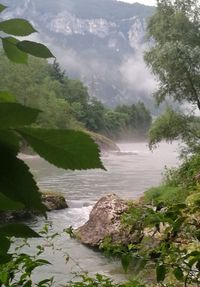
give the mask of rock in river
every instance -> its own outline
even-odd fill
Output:
[[[124,228],[121,223],[121,216],[128,208],[127,202],[121,199],[115,194],[108,194],[110,195],[103,196],[95,205],[90,214],[89,219],[84,225],[75,230],[75,234],[78,239],[84,244],[86,244],[92,247],[99,246],[103,241],[105,239],[109,237],[113,243],[127,244],[132,242],[136,243],[140,241],[140,234]]]
[[[63,195],[59,193],[53,192],[41,192],[42,202],[46,208],[47,211],[50,211],[64,209],[68,207],[67,203]],[[30,219],[36,216],[37,215],[39,215],[37,211],[31,210],[24,209],[20,210],[17,210],[0,212],[0,224],[8,222],[24,220]]]
[[[58,193],[50,192],[43,192],[42,195],[42,203],[44,204],[48,211],[54,210],[58,210],[67,208],[68,206],[64,197],[64,196]]]

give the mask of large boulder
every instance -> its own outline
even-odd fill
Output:
[[[75,230],[75,234],[78,239],[84,244],[88,245],[92,247],[97,247],[101,245],[106,238],[109,238],[112,243],[118,243],[122,244],[137,243],[140,241],[140,236],[142,235],[137,232],[138,231],[134,232],[129,229],[123,227],[121,223],[121,215],[128,210],[128,206],[127,202],[121,199],[115,194],[110,194],[101,198],[95,205],[90,214],[89,219],[84,225]]]

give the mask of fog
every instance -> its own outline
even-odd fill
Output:
[[[147,67],[145,63],[143,58],[145,50],[146,50],[144,47],[143,49],[136,51],[136,53],[132,56],[124,57],[124,59],[120,67],[120,70],[124,83],[128,85],[129,89],[141,93],[141,92],[147,94],[145,95],[150,95],[155,91],[157,84],[156,80],[155,78]]]

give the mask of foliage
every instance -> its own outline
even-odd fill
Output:
[[[144,193],[143,201],[148,204],[158,205],[163,204],[163,206],[170,205],[172,205],[175,201],[176,203],[180,203],[184,202],[189,193],[188,191],[183,189],[180,187],[169,186],[165,185],[160,185],[162,186],[151,188]]]
[[[199,263],[200,255],[199,233],[198,229],[199,223],[199,201],[195,202],[192,208],[184,204],[174,204],[164,208],[158,205],[156,208],[150,206],[148,207],[144,206],[132,207],[123,215],[122,222],[124,224],[128,227],[134,229],[139,228],[143,234],[142,241],[138,244],[129,244],[125,252],[125,247],[121,246],[117,246],[117,253],[121,258],[123,267],[126,271],[128,267],[136,274],[141,273],[140,277],[144,276],[145,272],[144,267],[150,273],[154,274],[154,270],[156,270],[156,275],[151,277],[151,282],[154,282],[153,286],[180,286],[198,286],[200,275]],[[115,246],[111,242],[109,248],[115,256]]]
[[[187,102],[194,103],[198,106],[199,102],[198,96],[200,87],[198,79],[199,77],[199,59],[200,55],[199,44],[200,35],[199,30],[199,18],[198,20],[199,5],[198,1],[184,1],[179,0],[175,1],[162,0],[158,0],[158,7],[154,16],[149,20],[148,29],[149,36],[155,40],[153,47],[146,54],[145,58],[147,63],[150,67],[155,75],[158,76],[160,83],[159,89],[156,95],[159,102],[163,100],[167,96],[171,96],[180,102],[187,101]]]
[[[193,191],[198,187],[199,177],[198,179],[199,173],[200,160],[200,156],[198,153],[190,156],[187,156],[179,167],[170,169],[166,169],[166,171],[164,177],[164,182],[166,185],[175,186],[181,186],[182,188],[186,188]]]
[[[190,103],[196,108],[200,109],[200,100],[199,95],[200,91],[199,78],[199,70],[200,54],[199,43],[200,39],[199,26],[199,2],[195,0],[178,1],[164,0],[158,0],[158,6],[155,14],[150,20],[148,26],[148,31],[149,37],[153,39],[153,44],[149,51],[146,52],[145,57],[146,62],[158,79],[159,83],[159,87],[155,95],[158,104],[162,102],[169,97],[181,104]],[[199,151],[199,119],[189,112],[187,115],[168,109],[165,114],[155,121],[150,132],[150,146],[152,147],[163,139],[170,141],[179,138],[185,142],[189,148],[187,152],[194,152]]]
[[[93,278],[88,276],[87,274],[83,274],[81,277],[82,281],[76,282],[72,282],[68,285],[66,287],[106,287],[143,287],[147,286],[143,284],[138,282],[139,281],[131,280],[130,281],[123,283],[115,283],[110,279],[100,274],[96,274]]]
[[[192,115],[187,115],[182,112],[175,111],[171,108],[167,108],[165,112],[156,119],[153,123],[149,131],[149,145],[150,149],[155,148],[160,141],[164,140],[170,143],[174,140],[180,140],[185,143],[181,148],[181,156],[185,157],[184,156],[191,153],[196,153],[200,151],[199,147],[200,141],[200,126],[199,117]]]
[[[136,244],[132,243],[126,246],[114,243],[109,238],[104,242],[103,247],[107,254],[114,256],[120,256],[123,266],[126,271],[129,267],[135,274],[141,273],[141,278],[145,273],[145,269],[155,275],[151,281],[155,282],[152,286],[198,286],[199,282],[200,274],[199,262],[200,258],[200,236],[199,232],[200,220],[199,205],[200,207],[199,179],[199,153],[186,158],[180,166],[175,169],[167,170],[164,179],[163,184],[159,187],[148,190],[141,199],[139,203],[131,203],[128,210],[121,217],[122,227],[135,232],[140,230],[142,241]]]
[[[183,114],[174,111],[170,108],[168,108],[165,112],[164,114],[163,114],[154,121],[149,131],[149,144],[150,148],[151,148],[164,139],[169,142],[171,142],[171,141],[179,138],[180,134],[182,134],[186,133],[187,127],[185,123],[185,118]]]

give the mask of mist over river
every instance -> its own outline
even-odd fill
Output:
[[[77,227],[86,222],[93,205],[102,196],[109,193],[115,193],[125,199],[132,199],[137,198],[142,195],[145,190],[160,183],[165,165],[170,167],[178,165],[178,143],[170,145],[163,143],[152,153],[148,148],[147,143],[140,143],[122,143],[118,144],[121,151],[117,152],[107,153],[102,156],[102,160],[107,170],[70,171],[55,168],[44,161],[37,157],[29,157],[25,160],[30,166],[41,189],[62,192],[69,204],[69,208],[61,211],[53,211],[48,214],[48,221],[43,218],[39,218],[28,223],[33,227],[40,230],[44,226],[45,222],[52,222],[52,232],[58,232],[70,226]],[[93,274],[98,272],[111,276],[118,281],[125,278],[123,271],[119,262],[106,257],[99,252],[90,249],[65,235],[56,239],[54,244],[62,250],[53,252],[48,246],[43,256],[53,264],[37,271],[37,277],[45,278],[55,275],[56,282],[54,286],[65,283],[74,276],[73,272],[88,271]],[[71,258],[67,264],[65,264],[65,259],[62,254],[68,254]],[[33,240],[33,245],[38,243]]]

